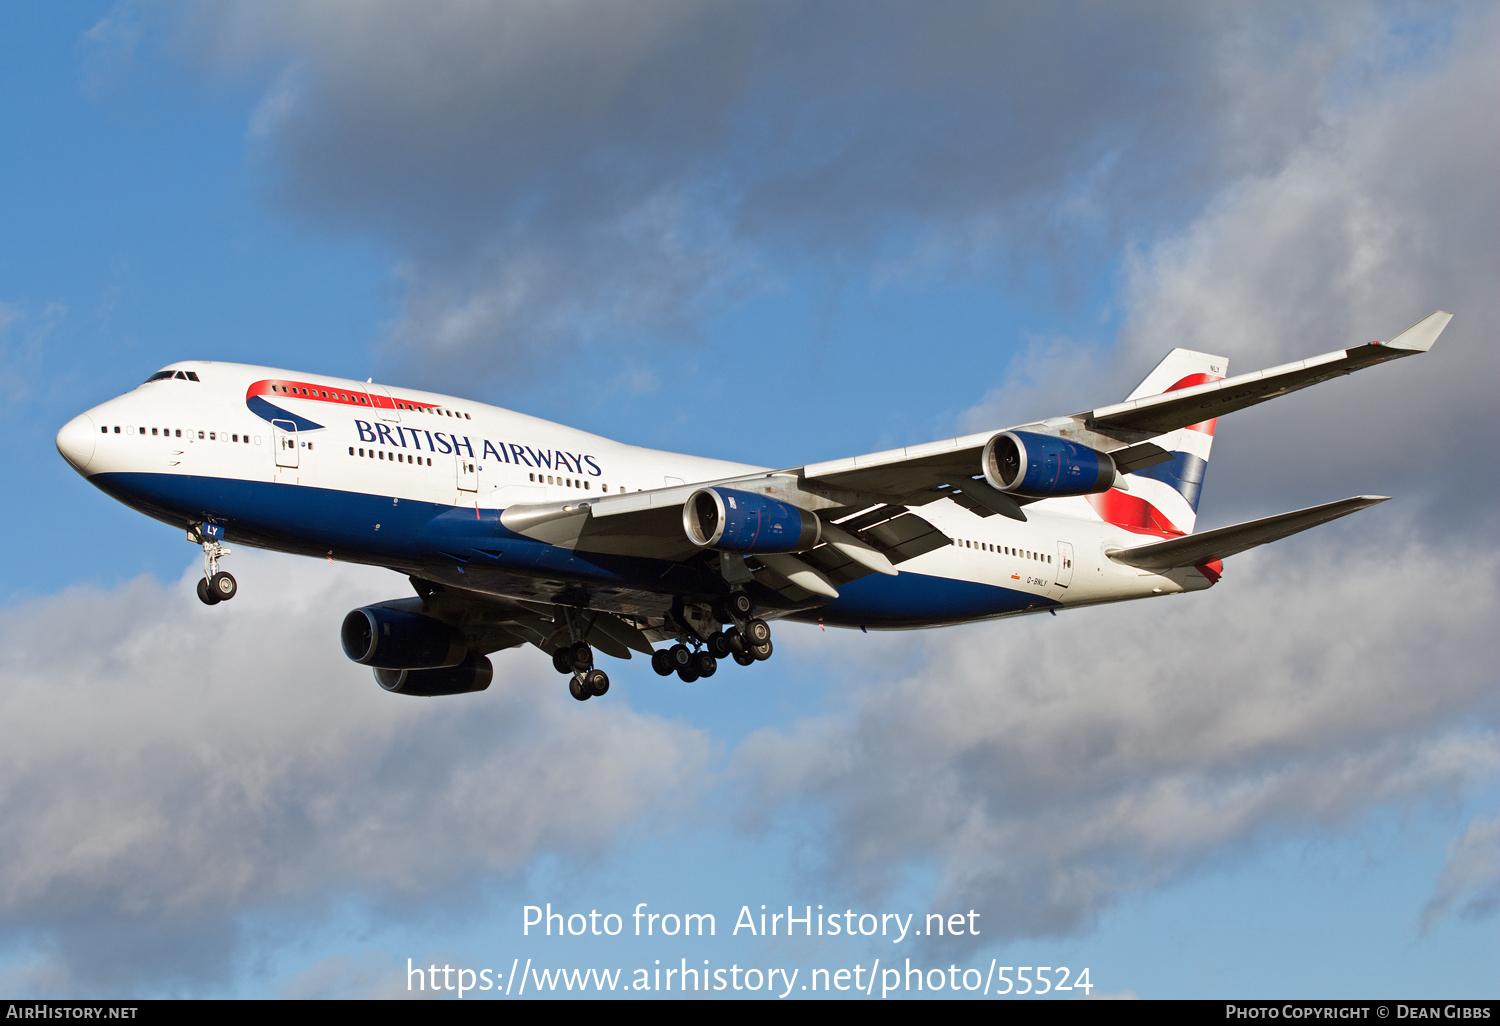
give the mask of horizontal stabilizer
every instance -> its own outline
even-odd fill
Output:
[[[1109,550],[1106,554],[1115,562],[1144,569],[1157,570],[1196,566],[1222,559],[1254,547],[1281,539],[1385,501],[1390,497],[1379,496],[1356,496],[1322,505],[1167,541],[1124,549]]]

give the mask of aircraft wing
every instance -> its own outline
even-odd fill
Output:
[[[394,600],[380,605],[429,615],[461,629],[475,651],[485,654],[530,643],[550,655],[571,640],[567,620],[568,615],[576,616],[575,631],[593,647],[616,658],[630,659],[632,650],[650,656],[653,650],[649,639],[636,625],[607,611],[566,609],[547,603],[505,599],[474,592],[469,592],[414,576],[409,578],[420,598]]]
[[[502,525],[527,537],[580,551],[680,561],[697,558],[717,559],[727,580],[755,579],[795,603],[811,601],[816,596],[837,597],[837,586],[874,572],[895,573],[898,564],[950,543],[948,537],[901,504],[861,499],[845,504],[799,490],[795,471],[770,473],[561,503],[513,505],[501,513]],[[795,554],[769,553],[743,558],[707,551],[689,541],[683,523],[683,505],[697,489],[712,485],[765,494],[815,511],[823,521],[823,539],[817,547]]]
[[[762,581],[793,597],[835,596],[837,584],[873,572],[893,573],[895,564],[948,543],[948,539],[910,509],[946,498],[982,516],[998,514],[1025,521],[1023,506],[1032,499],[1008,495],[987,483],[982,472],[982,452],[999,431],[987,431],[951,439],[733,478],[565,502],[513,505],[502,512],[501,523],[518,534],[576,550],[683,561],[704,553],[688,539],[681,520],[684,503],[699,487],[718,486],[763,494],[813,512],[848,537],[827,541],[836,531],[825,531],[825,542],[809,552],[751,557],[747,565]],[[1376,342],[1269,369],[1014,428],[1066,438],[1109,453],[1121,473],[1131,473],[1170,459],[1170,453],[1148,439],[1370,366],[1429,350],[1453,316],[1439,310],[1386,342]]]
[[[1451,320],[1452,314],[1438,310],[1387,342],[1375,342],[1244,375],[1238,375],[1215,382],[1133,400],[1075,415],[1093,431],[1118,437],[1158,435],[1224,415],[1369,366],[1428,351]]]
[[[1110,453],[1124,474],[1170,459],[1170,455],[1147,439],[1248,407],[1369,366],[1428,351],[1452,318],[1452,314],[1438,310],[1388,341],[1371,343],[1252,373],[1013,428],[1064,437]],[[805,466],[800,471],[809,490],[846,490],[882,497],[885,501],[916,505],[947,497],[986,516],[985,510],[1024,519],[1018,507],[1028,500],[1014,499],[980,481],[982,448],[998,431],[988,431],[952,439]]]
[[[1278,540],[1388,500],[1385,496],[1356,496],[1318,506],[1161,542],[1134,547],[1108,550],[1105,554],[1115,562],[1144,569],[1157,570],[1196,566],[1222,559],[1254,547]]]

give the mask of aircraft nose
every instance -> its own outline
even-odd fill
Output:
[[[96,427],[89,415],[85,414],[76,417],[62,427],[56,437],[56,446],[60,454],[77,470],[81,473],[85,472],[93,458],[96,442]]]

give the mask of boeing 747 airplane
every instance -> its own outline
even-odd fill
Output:
[[[57,434],[57,450],[88,481],[128,506],[184,531],[206,556],[197,595],[211,606],[235,597],[236,579],[220,567],[229,541],[291,553],[383,566],[407,575],[416,594],[351,610],[341,625],[342,649],[390,692],[427,696],[483,691],[493,679],[488,654],[530,643],[549,655],[578,701],[605,694],[610,682],[594,656],[648,656],[656,672],[690,681],[712,676],[726,656],[745,666],[772,655],[771,623],[781,618],[863,630],[924,628],[1206,589],[1219,582],[1224,559],[1385,500],[1361,496],[1196,534],[1196,511],[1218,417],[1335,377],[1429,350],[1452,317],[1439,310],[1393,338],[1231,378],[1225,357],[1174,349],[1122,403],[995,431],[792,468],[772,469],[646,449],[477,402],[393,386],[238,364],[188,360],[162,368],[137,388],[71,419]]]

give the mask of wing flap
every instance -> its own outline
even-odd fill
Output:
[[[1106,555],[1115,562],[1148,570],[1160,570],[1196,566],[1222,559],[1254,547],[1278,540],[1388,500],[1382,496],[1357,496],[1313,507],[1158,543],[1124,549],[1107,550]]]

